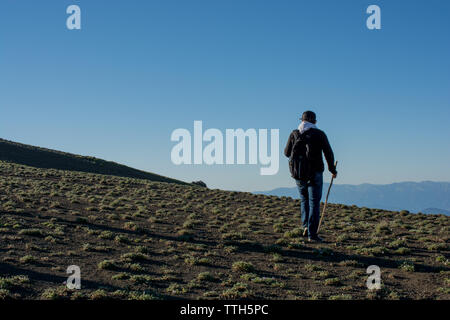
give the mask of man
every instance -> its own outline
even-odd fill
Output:
[[[284,151],[285,156],[290,158],[290,161],[296,160],[300,162],[294,162],[296,167],[290,171],[296,180],[300,195],[302,220],[304,229],[303,236],[308,236],[308,240],[321,242],[322,240],[317,233],[320,216],[320,202],[322,194],[324,163],[323,162],[322,153],[324,154],[328,165],[328,169],[332,174],[334,178],[338,175],[334,164],[334,155],[326,134],[316,127],[316,114],[311,111],[307,111],[302,114],[301,123],[298,129],[293,131],[290,135]],[[301,157],[301,160],[291,158]],[[296,153],[299,148],[302,151]],[[295,169],[295,174],[291,171]]]

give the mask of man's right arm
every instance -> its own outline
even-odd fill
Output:
[[[323,151],[328,165],[328,169],[333,175],[337,175],[336,166],[335,168],[334,159],[334,154],[331,147],[327,137],[325,133],[323,133]]]

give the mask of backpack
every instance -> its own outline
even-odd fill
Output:
[[[294,142],[291,150],[291,154],[289,158],[289,167],[292,178],[299,180],[309,180],[310,176],[310,168],[309,153],[308,136],[305,135],[306,132],[301,135],[298,129],[293,131],[294,138]]]

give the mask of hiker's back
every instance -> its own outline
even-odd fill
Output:
[[[289,157],[289,167],[293,178],[297,180],[309,180],[314,173],[324,171],[324,165],[322,155],[323,151],[327,157],[328,154],[327,161],[330,156],[332,157],[332,152],[325,133],[319,129],[315,128],[311,128],[301,134],[299,130],[294,130],[291,134],[288,144],[285,150],[285,154]],[[331,159],[329,160],[333,161],[335,160]]]
[[[330,154],[332,155],[331,147],[329,145],[328,140],[324,132],[317,128],[312,128],[303,133],[305,140],[307,144],[308,154],[308,158],[310,173],[319,172],[324,172],[324,166],[322,154],[323,152],[326,156]],[[335,159],[330,159],[332,164]]]

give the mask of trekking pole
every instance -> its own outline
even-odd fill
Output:
[[[318,227],[317,232],[318,235],[320,228],[325,212],[331,188],[333,184],[334,177],[332,175],[331,183],[330,183],[326,197],[326,198],[322,212]],[[337,166],[338,160],[337,162],[336,160],[335,165],[335,169]]]

